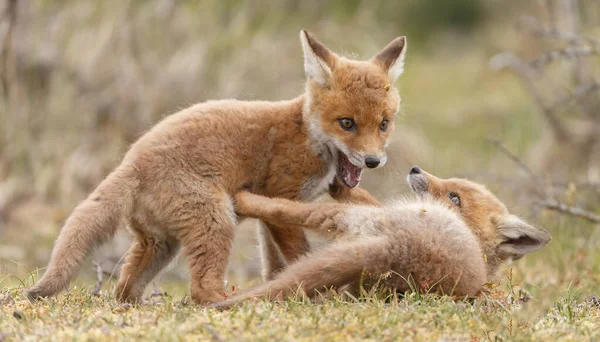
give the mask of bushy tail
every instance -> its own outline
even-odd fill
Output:
[[[337,288],[344,285],[359,282],[362,272],[372,273],[376,275],[389,270],[389,257],[383,252],[389,248],[383,238],[374,238],[352,243],[329,246],[315,253],[307,255],[290,265],[273,279],[246,292],[210,306],[217,309],[228,309],[244,301],[255,298],[273,300],[280,297],[284,299],[293,295],[300,291],[311,297],[315,296],[318,292],[327,288]]]
[[[134,193],[138,184],[138,179],[134,170],[126,167],[119,167],[104,180],[88,198],[78,205],[65,223],[56,241],[49,264],[44,274],[34,287],[28,289],[26,293],[29,299],[34,300],[38,298],[52,296],[67,288],[73,278],[77,273],[81,265],[94,248],[112,238],[125,215],[131,212]]]

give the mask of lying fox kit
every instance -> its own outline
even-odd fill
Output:
[[[401,102],[394,83],[403,70],[406,41],[404,37],[397,38],[369,61],[356,61],[337,56],[303,30],[300,34],[307,80],[305,93],[291,101],[271,102],[224,100],[198,104],[167,117],[133,144],[121,163],[73,212],[60,232],[45,274],[27,294],[30,299],[55,295],[66,288],[94,247],[112,238],[120,222],[127,222],[135,240],[129,251],[116,288],[116,296],[123,301],[138,301],[147,285],[173,258],[181,248],[187,259],[191,276],[191,298],[199,303],[213,303],[223,299],[223,281],[237,222],[231,196],[242,189],[267,196],[309,201],[326,192],[335,176],[345,189],[334,194],[352,200],[370,198],[363,190],[357,189],[363,168],[376,168],[386,163],[385,149]],[[308,243],[303,231],[276,229],[269,224],[262,227],[261,241],[265,276],[268,280],[288,263],[308,251]]]
[[[342,285],[355,292],[359,290],[359,280],[367,288],[377,282],[387,288],[402,292],[410,290],[409,279],[422,290],[462,297],[479,295],[483,284],[490,280],[501,263],[510,259],[515,260],[544,246],[552,239],[545,229],[530,225],[510,213],[504,204],[481,185],[462,179],[440,179],[414,166],[408,176],[408,182],[416,196],[412,199],[402,199],[382,207],[334,203],[303,204],[281,199],[271,199],[241,191],[235,196],[236,208],[240,214],[261,219],[276,226],[311,230],[328,237],[336,238],[335,242],[322,250],[304,256],[281,273],[273,280],[220,303],[216,307],[227,308],[249,298],[266,298],[271,299],[288,296],[299,290],[312,297],[325,288],[339,289]]]

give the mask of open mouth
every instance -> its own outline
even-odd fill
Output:
[[[363,169],[354,165],[350,162],[348,158],[342,151],[338,150],[337,176],[343,184],[349,188],[353,188],[357,186],[360,182]]]

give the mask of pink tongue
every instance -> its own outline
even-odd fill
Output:
[[[340,152],[339,162],[338,169],[338,175],[346,186],[353,188],[357,186],[361,180],[362,168],[357,167],[350,162],[347,157]]]

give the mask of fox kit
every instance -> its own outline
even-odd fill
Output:
[[[351,198],[369,198],[362,189],[354,188],[360,183],[362,169],[382,166],[386,161],[385,150],[401,100],[393,83],[403,70],[406,41],[404,37],[396,38],[368,62],[351,60],[336,55],[305,31],[300,32],[307,81],[305,93],[293,100],[277,102],[210,101],[192,106],[166,118],[133,144],[120,165],[73,211],[59,234],[46,272],[34,287],[26,292],[30,299],[54,295],[67,287],[86,257],[94,247],[112,237],[121,220],[127,222],[135,240],[130,249],[115,292],[118,300],[139,301],[147,284],[169,263],[182,247],[191,275],[191,298],[199,303],[213,303],[223,299],[223,282],[237,219],[230,196],[243,189],[266,196],[308,201],[325,192],[334,179],[345,188],[336,195]],[[308,250],[307,239],[301,230],[275,227],[268,223],[262,229],[262,251],[266,278],[272,278],[276,272]]]
[[[459,296],[474,296],[479,294],[483,284],[492,277],[500,264],[509,259],[517,259],[546,245],[552,238],[546,230],[528,224],[510,213],[504,204],[481,185],[462,179],[440,179],[414,166],[408,177],[408,183],[417,197],[413,200],[403,199],[385,206],[353,205],[339,203],[303,204],[281,199],[272,199],[244,192],[235,195],[236,211],[242,215],[258,218],[275,226],[311,230],[336,239],[329,247],[302,257],[269,282],[215,305],[216,307],[227,308],[249,298],[266,297],[271,299],[286,296],[300,290],[311,296],[326,288],[348,286],[349,291],[357,291],[360,280],[367,287],[377,282],[387,288],[403,292],[410,289],[410,279],[422,290],[427,290]]]

